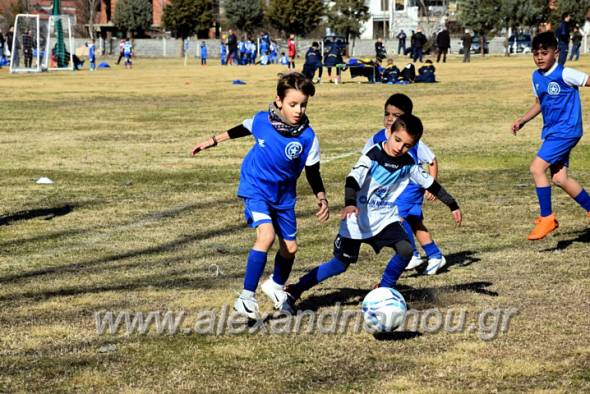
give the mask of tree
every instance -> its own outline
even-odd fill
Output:
[[[163,23],[166,29],[170,30],[175,37],[179,37],[183,40],[197,33],[198,31],[208,29],[213,21],[213,14],[212,12],[213,4],[212,0],[172,0],[172,2],[165,7],[163,17]],[[184,47],[181,41],[181,56],[184,56]]]
[[[484,55],[484,41],[486,36],[500,25],[502,21],[498,17],[501,11],[502,5],[502,0],[460,0],[460,16],[459,18],[464,25],[470,28],[475,32],[479,34],[480,42],[480,48],[482,56]]]
[[[115,10],[115,14],[113,18],[113,22],[117,28],[126,32],[130,32],[133,38],[137,34],[141,34],[146,30],[151,27],[152,21],[152,2],[149,0],[120,0],[116,3]]]
[[[260,0],[227,0],[225,3],[225,10],[228,21],[231,27],[236,28],[249,34],[255,33],[256,29],[262,26],[264,15],[262,4]]]
[[[360,37],[363,22],[365,22],[370,18],[369,7],[366,6],[364,0],[336,0],[328,13],[328,21],[330,26],[334,31],[344,35],[348,41],[351,37],[353,39]]]
[[[521,27],[527,27],[536,25],[542,21],[544,9],[544,0],[501,0],[501,7],[499,15],[502,22],[502,27],[506,28],[506,39],[508,42],[510,30],[516,31]],[[509,45],[506,49],[506,54],[509,55]]]
[[[557,8],[555,9],[556,17],[560,20],[562,14],[567,12],[572,15],[572,21],[581,25],[584,23],[587,13],[590,8],[590,0],[559,0],[557,3]]]
[[[267,17],[271,25],[285,34],[291,33],[304,36],[315,29],[319,24],[323,15],[325,14],[324,2],[321,0],[271,0],[267,10]]]
[[[78,0],[77,4],[81,14],[83,23],[88,23],[89,29],[90,39],[94,39],[94,23],[96,16],[96,12],[98,11],[100,4],[100,0]]]

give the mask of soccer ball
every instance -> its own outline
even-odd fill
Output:
[[[364,320],[368,328],[374,332],[389,332],[393,331],[401,325],[404,321],[407,310],[407,306],[404,298],[398,291],[392,288],[382,287],[373,290],[366,295],[362,303],[362,309]]]

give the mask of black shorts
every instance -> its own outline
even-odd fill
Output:
[[[409,241],[407,234],[399,222],[395,222],[385,227],[385,228],[378,234],[370,238],[360,240],[343,237],[339,233],[334,241],[334,248],[333,252],[334,256],[340,259],[347,264],[354,263],[358,260],[358,256],[361,244],[364,243],[369,244],[374,250],[378,254],[383,247],[389,247],[394,248],[395,244],[404,240]]]

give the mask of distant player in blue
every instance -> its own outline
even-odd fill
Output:
[[[586,212],[587,217],[590,218],[590,197],[585,189],[575,180],[568,175],[570,153],[580,140],[583,134],[581,102],[578,87],[590,85],[587,74],[561,65],[557,61],[559,54],[556,37],[552,32],[544,32],[535,36],[532,43],[533,58],[538,69],[532,75],[533,92],[536,97],[535,103],[524,115],[513,122],[511,130],[515,135],[524,125],[540,113],[543,115],[542,144],[530,167],[530,171],[533,177],[540,208],[540,215],[535,221],[535,226],[527,238],[531,240],[540,240],[556,229],[558,225],[551,201],[551,187],[545,172],[550,169],[552,181],[574,199]]]
[[[131,60],[133,53],[133,47],[131,42],[129,38],[127,38],[124,45],[123,50],[123,54],[125,58],[125,68],[132,68],[132,60]]]
[[[221,65],[226,65],[227,63],[227,48],[224,42],[224,40],[221,40],[220,45],[220,57]]]
[[[290,274],[297,249],[297,227],[295,213],[297,179],[305,167],[306,177],[318,201],[319,210],[316,214],[320,222],[325,222],[329,216],[328,202],[320,173],[320,154],[319,143],[305,113],[309,97],[315,94],[314,84],[301,74],[296,72],[285,74],[279,79],[275,101],[270,106],[269,110],[260,112],[240,125],[197,145],[193,150],[193,155],[228,139],[252,135],[255,143],[242,163],[237,196],[243,199],[246,221],[250,227],[256,228],[257,239],[248,255],[243,290],[233,306],[238,313],[253,319],[260,317],[255,293],[266,264],[268,252],[278,235],[280,248],[275,257],[274,271],[271,277],[262,284],[261,289],[270,298],[277,309],[286,308],[288,295],[283,288]]]
[[[396,200],[396,205],[403,220],[402,224],[407,234],[413,250],[413,257],[405,269],[410,270],[416,268],[421,272],[428,275],[433,275],[446,265],[446,260],[425,225],[423,219],[422,207],[425,195],[429,201],[437,200],[432,194],[411,180]],[[413,104],[410,98],[405,94],[397,93],[389,97],[384,106],[384,128],[371,137],[370,137],[362,151],[368,152],[374,145],[387,140],[392,133],[391,128],[396,119],[403,114],[411,114],[413,110]],[[418,166],[427,165],[429,175],[436,179],[438,172],[438,162],[434,154],[421,139],[417,144],[412,147],[408,152]],[[414,233],[425,251],[427,258],[427,266],[422,268],[423,261],[416,247]]]
[[[400,223],[401,218],[396,205],[396,200],[411,180],[422,186],[436,196],[450,208],[455,222],[461,224],[462,214],[457,203],[422,167],[418,166],[408,152],[421,138],[423,127],[419,118],[409,114],[399,115],[392,127],[392,132],[388,139],[374,146],[361,156],[346,179],[344,208],[341,213],[340,228],[333,245],[333,258],[313,269],[299,279],[297,283],[287,286],[289,308],[281,308],[285,311],[294,309],[294,303],[304,291],[331,277],[343,273],[349,266],[358,260],[360,248],[363,243],[369,244],[378,254],[383,247],[393,248],[396,253],[387,264],[379,284],[382,287],[394,287],[412,257],[412,248],[405,232]]]
[[[200,51],[201,65],[207,65],[208,50],[207,45],[205,41],[202,41],[200,45]]]
[[[316,83],[320,83],[322,75],[323,70],[322,63],[322,57],[319,43],[314,41],[311,46],[306,53],[305,58],[303,69],[303,73],[307,78],[312,80]],[[319,70],[317,80],[314,80],[314,76],[316,70]]]
[[[89,43],[85,43],[88,48],[89,71],[95,71],[96,67],[96,50],[95,39],[91,39],[93,40]]]
[[[279,60],[279,63],[282,65],[289,65],[290,63],[289,59],[285,54],[284,52],[281,52],[281,56]]]

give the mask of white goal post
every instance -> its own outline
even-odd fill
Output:
[[[43,62],[43,70],[58,71],[74,70],[74,65],[73,58],[75,49],[72,34],[72,24],[71,17],[67,15],[50,15],[47,22],[44,57]]]
[[[42,37],[40,33],[40,20],[39,15],[23,14],[18,14],[15,20],[13,37],[12,42],[12,50],[10,56],[10,73],[29,72],[41,72],[41,43]]]

